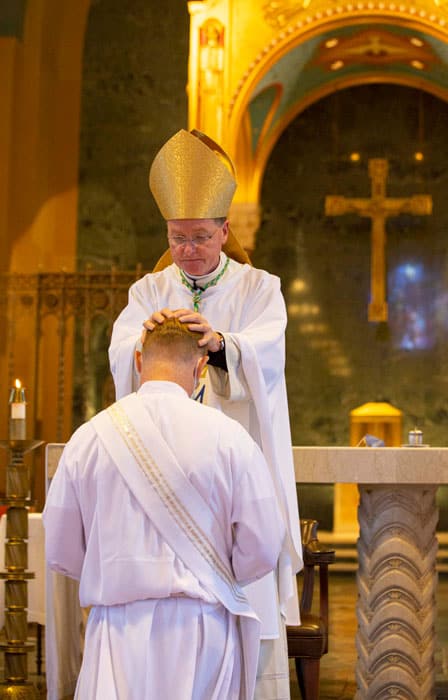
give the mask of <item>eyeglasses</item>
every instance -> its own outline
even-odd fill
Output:
[[[197,247],[207,245],[207,244],[215,234],[217,230],[210,234],[199,234],[191,239],[183,236],[169,236],[168,239],[169,243],[174,247],[181,247],[189,244],[193,247]]]

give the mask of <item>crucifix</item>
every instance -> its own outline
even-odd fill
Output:
[[[432,197],[428,195],[415,195],[405,198],[390,198],[386,196],[386,182],[388,171],[388,161],[384,159],[370,159],[368,163],[371,182],[371,198],[347,198],[343,196],[325,196],[325,215],[330,216],[338,216],[350,213],[355,213],[362,217],[370,218],[372,222],[371,231],[371,296],[368,311],[368,320],[372,322],[387,321],[388,315],[388,307],[386,299],[385,251],[386,237],[386,230],[385,226],[387,219],[405,213],[422,216],[432,214]]]

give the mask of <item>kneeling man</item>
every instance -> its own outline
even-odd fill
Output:
[[[46,534],[46,557],[51,568],[80,581],[80,605],[91,608],[87,625],[84,656],[75,697],[81,700],[175,700],[250,700],[253,696],[259,646],[259,623],[241,587],[275,570],[285,533],[271,478],[261,451],[241,425],[216,410],[189,399],[208,358],[198,344],[198,334],[176,319],[167,319],[147,335],[141,354],[136,354],[141,376],[141,387],[82,425],[67,443],[49,491],[43,517]]]

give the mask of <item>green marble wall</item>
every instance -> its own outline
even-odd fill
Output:
[[[0,5],[0,37],[16,37],[21,40],[23,33],[23,25],[27,4],[26,0],[7,0]]]
[[[80,182],[78,248],[79,266],[108,267],[113,264],[125,269],[132,268],[139,261],[148,269],[166,248],[165,225],[158,212],[148,188],[149,167],[160,146],[176,131],[187,126],[187,98],[186,94],[188,49],[189,18],[186,1],[169,0],[159,3],[142,0],[129,0],[124,4],[116,0],[92,1],[86,32],[84,53],[80,153]]]
[[[448,366],[446,349],[448,332],[447,225],[446,189],[448,184],[447,105],[426,94],[422,102],[424,122],[418,116],[420,97],[417,91],[394,86],[378,85],[348,89],[311,107],[294,121],[282,136],[272,154],[264,180],[262,197],[264,216],[254,260],[258,266],[267,267],[280,276],[290,313],[287,340],[287,377],[294,444],[349,444],[349,411],[367,401],[388,400],[404,412],[404,436],[416,424],[423,429],[425,441],[435,445],[448,445]],[[361,198],[371,194],[366,161],[372,157],[389,158],[390,168],[387,194],[398,198],[424,192],[433,196],[433,214],[430,218],[404,215],[389,220],[387,245],[389,324],[374,324],[367,321],[370,279],[370,221],[353,215],[330,219],[324,215],[324,198],[327,193]],[[423,133],[425,160],[419,164],[413,159],[419,135]],[[347,155],[356,150],[363,156],[359,164],[352,164]]]

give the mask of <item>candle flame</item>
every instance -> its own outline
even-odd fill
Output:
[[[18,379],[16,379],[15,382],[15,387],[18,389],[20,389],[22,385],[20,380]]]

